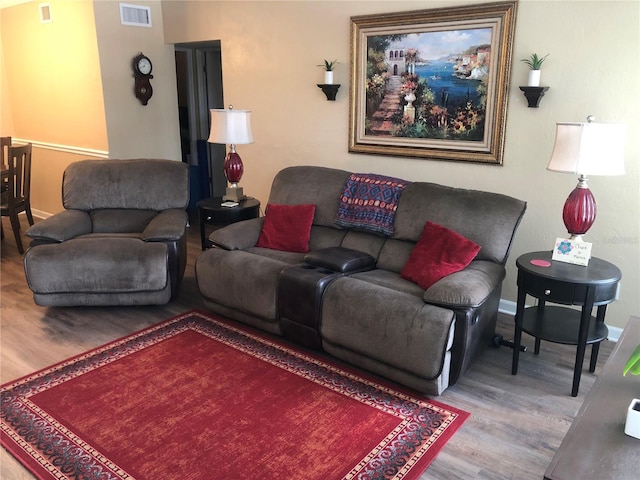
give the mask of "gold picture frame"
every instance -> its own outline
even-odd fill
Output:
[[[349,152],[502,165],[506,123],[508,93],[516,19],[517,1],[351,17],[351,44]]]

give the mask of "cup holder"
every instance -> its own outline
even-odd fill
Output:
[[[335,271],[325,268],[310,264],[306,263],[304,263],[297,265],[301,268],[308,270],[314,270],[321,274],[328,275],[332,275],[336,273]]]

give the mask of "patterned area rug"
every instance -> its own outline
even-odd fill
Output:
[[[187,313],[1,387],[1,444],[40,479],[231,479],[248,478],[317,480],[344,479],[417,479],[469,414],[460,410],[395,389],[215,317],[195,311]]]

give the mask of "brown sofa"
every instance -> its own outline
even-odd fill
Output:
[[[515,232],[526,208],[525,202],[503,195],[420,182],[411,183],[402,191],[395,216],[395,232],[390,236],[364,230],[338,227],[335,222],[340,196],[351,172],[312,166],[289,167],[278,173],[272,185],[268,203],[289,205],[312,204],[316,206],[309,244],[310,254],[273,250],[256,246],[265,217],[233,224],[212,233],[209,238],[216,247],[204,251],[196,260],[196,279],[207,306],[217,313],[308,346],[319,348],[338,359],[424,393],[439,394],[455,382],[493,337],[506,261]],[[458,233],[480,245],[481,250],[469,266],[442,279],[426,290],[399,275],[428,220]]]

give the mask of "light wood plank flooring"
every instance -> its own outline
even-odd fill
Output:
[[[540,356],[533,356],[533,340],[525,334],[522,339],[531,351],[521,355],[519,375],[510,375],[511,350],[505,347],[487,350],[457,384],[435,399],[470,412],[471,416],[440,453],[421,479],[543,479],[543,474],[610,352],[613,344],[607,341],[603,342],[596,372],[592,375],[585,367],[578,397],[572,398],[570,394],[575,348],[543,342]],[[1,243],[0,366],[0,381],[4,383],[193,308],[204,308],[194,280],[194,261],[200,250],[198,226],[194,223],[189,232],[189,258],[185,278],[178,297],[166,306],[115,308],[43,308],[35,305],[25,280],[21,256],[17,251],[8,219],[3,217],[5,237]],[[0,453],[0,479],[11,480],[34,478],[3,449]],[[513,321],[511,317],[500,315],[497,331],[507,338],[512,337]],[[23,217],[23,228],[28,227]]]

